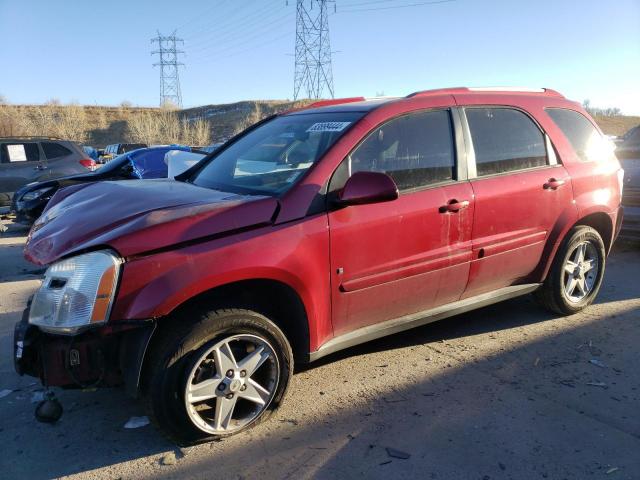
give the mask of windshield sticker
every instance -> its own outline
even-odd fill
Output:
[[[6,145],[10,163],[11,162],[27,161],[27,159],[24,145],[20,144],[15,145]]]
[[[280,138],[295,138],[295,132],[284,132],[279,135]]]
[[[319,122],[321,123],[316,123],[311,126],[306,132],[339,132],[345,129],[352,122]]]

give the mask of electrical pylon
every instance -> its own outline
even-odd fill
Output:
[[[159,55],[159,62],[153,64],[153,66],[160,66],[160,106],[173,105],[182,109],[182,98],[179,77],[179,67],[185,64],[178,61],[178,55],[185,52],[177,49],[177,43],[185,43],[182,39],[176,37],[175,31],[170,35],[164,36],[158,31],[157,37],[151,39],[152,44],[158,42],[158,50],[152,51],[152,55]]]
[[[298,99],[301,93],[312,99],[322,98],[325,92],[333,99],[334,91],[332,72],[331,52],[329,35],[328,4],[334,0],[297,0],[296,11],[296,34],[295,55],[294,100]]]

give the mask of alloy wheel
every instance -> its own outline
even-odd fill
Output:
[[[598,278],[599,264],[597,249],[590,241],[585,241],[578,244],[569,255],[565,263],[563,270],[563,283],[566,296],[570,302],[577,303],[581,301],[590,294],[594,287]]]
[[[207,433],[217,435],[232,433],[243,428],[259,417],[269,405],[277,389],[280,373],[278,358],[272,346],[264,339],[256,335],[239,334],[224,338],[205,351],[195,363],[187,379],[184,396],[187,413],[194,425]]]

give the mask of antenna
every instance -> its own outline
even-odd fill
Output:
[[[301,90],[306,91],[306,98],[317,99],[322,98],[325,90],[332,99],[334,94],[327,4],[335,0],[297,0],[296,11],[295,71],[294,78],[294,100],[298,99],[301,94]]]
[[[168,36],[162,36],[158,30],[157,36],[151,39],[152,44],[158,42],[158,50],[152,51],[152,55],[159,55],[159,62],[153,64],[153,66],[160,66],[160,107],[172,104],[179,108],[182,108],[182,98],[179,79],[179,67],[185,64],[178,61],[178,55],[185,52],[177,49],[176,44],[179,42],[184,43],[183,39],[176,37],[175,32]]]

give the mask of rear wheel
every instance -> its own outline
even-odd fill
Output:
[[[606,255],[603,240],[595,229],[585,226],[576,226],[568,234],[558,251],[548,275],[543,285],[536,293],[536,297],[543,306],[557,313],[568,315],[582,310],[593,302],[601,286],[605,268]]]
[[[241,432],[267,418],[279,405],[287,388],[293,365],[292,352],[286,339],[278,327],[264,316],[248,310],[221,310],[207,313],[190,325],[182,318],[166,319],[176,325],[168,325],[150,354],[144,382],[144,393],[150,417],[169,437],[181,444],[191,444]]]

